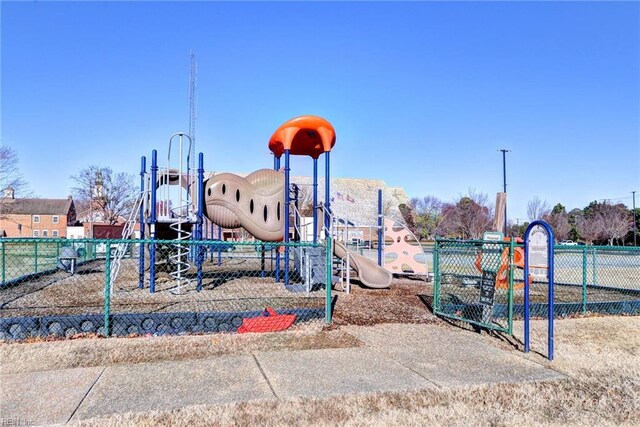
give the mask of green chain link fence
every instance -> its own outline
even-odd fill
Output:
[[[512,242],[441,240],[436,241],[434,249],[434,310],[436,314],[449,318],[466,322],[480,327],[512,333],[513,318],[522,318],[524,297],[523,246]],[[640,247],[589,246],[554,246],[555,282],[555,316],[564,316],[593,313],[640,315]],[[530,284],[531,316],[536,317],[547,317],[548,282],[536,280]]]
[[[238,243],[215,241],[110,240],[82,239],[78,240],[30,238],[28,239],[0,239],[0,339],[18,339],[47,336],[72,336],[83,333],[113,336],[232,332],[240,330],[277,330],[330,318],[330,296],[327,292],[326,250],[324,246],[310,243],[274,243],[254,242]],[[284,286],[284,249],[287,245],[290,253],[289,287]],[[152,247],[155,273],[152,281],[150,270]],[[200,258],[202,269],[197,269]]]
[[[513,309],[513,288],[514,278],[512,265],[515,247],[513,243],[494,241],[489,242],[475,241],[437,240],[434,247],[434,312],[442,316],[467,322],[480,327],[508,332],[512,331]]]

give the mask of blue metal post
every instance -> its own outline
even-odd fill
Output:
[[[196,287],[197,291],[201,291],[202,287],[202,267],[204,255],[204,248],[201,243],[203,239],[203,223],[204,201],[204,196],[205,192],[204,185],[204,166],[203,153],[199,153],[198,162],[198,168],[197,172],[198,176],[197,191],[197,202],[198,200],[197,211],[196,238],[198,242],[196,246],[196,257],[197,279],[197,285]]]
[[[554,355],[554,237],[552,229],[547,224],[547,230],[549,234],[548,257],[549,262],[548,279],[548,284],[549,288],[548,293],[548,359],[553,361]]]
[[[208,240],[214,240],[215,238],[215,232],[214,234],[215,224],[212,222],[210,222],[209,233]],[[213,251],[211,247],[209,247],[210,257],[210,261],[213,262],[214,251]]]
[[[317,199],[318,193],[317,195],[317,190],[318,182],[317,184],[318,176],[318,162],[316,157],[313,160],[313,243],[316,244],[317,242],[318,227],[317,220],[317,211],[318,203]]]
[[[530,309],[529,284],[530,280],[529,259],[529,235],[534,226],[540,226],[544,228],[547,234],[548,240],[547,250],[548,266],[548,284],[549,288],[548,293],[548,359],[553,361],[554,353],[554,235],[550,225],[540,219],[529,224],[525,233],[524,244],[525,253],[524,292],[524,352],[530,352]]]
[[[325,292],[325,323],[331,323],[332,310],[331,301],[331,281],[333,252],[332,237],[330,234],[331,227],[330,204],[330,152],[326,150],[325,167],[325,201],[324,222],[326,231],[325,242],[326,253]]]
[[[275,269],[275,274],[276,282],[280,282],[280,256],[279,247],[275,246],[275,260],[276,264]],[[280,168],[280,157],[274,157],[274,170],[279,170]]]
[[[218,252],[217,265],[220,266],[221,264],[221,253],[222,249],[221,245],[222,239],[222,230],[221,226],[218,226],[218,239],[220,243],[218,245]]]
[[[290,181],[290,150],[284,150],[285,164],[284,170],[285,176],[285,186],[284,217],[284,241],[285,245],[284,264],[284,282],[285,286],[289,286],[289,262],[290,258],[289,245],[289,231],[290,195],[289,191]]]
[[[377,253],[378,261],[378,265],[382,267],[382,248],[383,244],[382,229],[382,189],[378,189],[378,230],[377,234],[378,242],[378,249]]]
[[[529,268],[528,243],[528,229],[525,233],[524,254],[525,259],[524,264],[524,293],[523,297],[524,313],[524,352],[527,353],[530,351],[530,292],[529,285],[530,281]]]
[[[139,288],[142,289],[144,288],[144,267],[145,269],[144,256],[145,246],[142,242],[139,245]],[[146,163],[146,156],[141,156],[140,186],[141,196],[139,197],[144,197],[145,185]],[[144,204],[144,198],[140,205],[139,218],[140,236],[139,234],[140,241],[143,241],[145,237]]]
[[[150,239],[155,241],[156,229],[156,204],[157,182],[157,173],[158,169],[157,160],[157,150],[153,149],[152,154],[151,177],[150,189],[151,191],[151,204],[150,227]],[[150,245],[150,277],[149,281],[150,285],[149,289],[151,294],[155,292],[155,267],[156,245],[153,241]]]
[[[265,278],[265,245],[263,242],[260,244],[261,256],[261,277]]]

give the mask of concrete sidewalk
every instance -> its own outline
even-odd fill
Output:
[[[0,413],[3,420],[14,420],[14,425],[43,424],[64,424],[70,421],[127,412],[141,412],[173,409],[192,405],[229,403],[261,399],[287,399],[295,397],[326,397],[346,394],[417,390],[494,383],[509,383],[561,379],[563,375],[521,357],[514,352],[502,350],[471,333],[432,325],[414,325],[399,324],[368,327],[349,327],[345,330],[364,342],[365,346],[350,348],[263,352],[198,359],[100,367],[64,369],[0,375],[2,394]]]

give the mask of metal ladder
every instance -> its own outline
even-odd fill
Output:
[[[192,160],[191,155],[193,141],[190,136],[179,131],[171,136],[169,142],[169,149],[167,161],[167,184],[169,181],[168,177],[171,172],[172,160],[171,155],[175,137],[177,138],[178,152],[178,168],[173,171],[178,176],[178,196],[179,202],[177,207],[169,208],[170,216],[176,219],[169,224],[169,228],[176,232],[177,237],[172,245],[174,251],[170,254],[169,258],[175,269],[169,273],[177,285],[168,291],[173,294],[181,294],[184,288],[191,284],[191,280],[186,274],[192,265],[187,261],[191,246],[184,244],[190,239],[192,232],[188,231],[184,226],[195,223],[194,207],[201,195],[197,195],[192,201],[191,185],[196,185],[195,167],[191,165]],[[189,143],[186,153],[186,164],[183,160],[185,142]],[[183,190],[182,181],[186,176],[187,188]],[[172,190],[167,186],[168,196]],[[186,171],[182,168],[186,166]],[[172,199],[167,196],[167,200]]]
[[[172,246],[175,252],[169,256],[171,263],[175,266],[175,270],[170,272],[171,277],[177,282],[177,286],[174,287],[169,291],[174,294],[180,294],[183,288],[191,284],[191,279],[184,274],[188,272],[191,264],[188,261],[189,247],[183,244],[184,241],[188,241],[193,234],[182,227],[183,225],[191,222],[189,213],[184,211],[189,209],[190,204],[185,204],[172,209],[170,211],[176,215],[176,221],[171,223],[169,227],[178,234]]]
[[[139,193],[128,219],[124,226],[122,234],[121,240],[128,240],[134,231],[135,225],[138,220],[140,209],[146,202],[150,192],[148,189]],[[110,279],[109,287],[111,295],[113,292],[113,287],[121,266],[121,262],[124,256],[127,252],[130,245],[130,242],[121,242],[116,244],[116,252],[111,262]],[[110,257],[112,255],[108,252],[106,256]],[[143,227],[144,223],[139,226]]]

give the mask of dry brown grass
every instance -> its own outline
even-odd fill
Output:
[[[268,425],[279,426],[337,425],[346,426],[366,426],[385,425],[408,426],[426,425],[449,426],[556,425],[634,425],[638,411],[638,391],[627,387],[620,390],[614,395],[610,395],[596,382],[587,384],[573,379],[553,382],[503,385],[405,393],[391,393],[364,395],[355,395],[331,399],[298,399],[287,401],[270,401],[248,402],[230,405],[196,406],[170,411],[139,414],[122,414],[106,419],[94,419],[77,422],[71,424],[86,426],[134,425],[141,426],[203,426],[207,425],[236,426]]]
[[[555,322],[555,358],[553,362],[542,361],[549,366],[575,377],[581,377],[590,376],[595,373],[601,373],[606,378],[607,372],[614,371],[636,382],[640,389],[640,317],[634,316],[623,316],[611,317],[590,317],[567,319]],[[547,320],[536,320],[531,322],[531,350],[547,355]],[[514,322],[514,336],[523,337],[523,322]]]
[[[546,351],[546,321],[533,321],[532,326],[532,353],[525,357],[566,374],[570,377],[560,381],[365,395],[353,395],[330,399],[299,399],[185,407],[179,410],[117,415],[75,422],[80,425],[138,425],[143,426],[168,425],[275,425],[340,425],[353,426],[386,425],[478,425],[482,426],[523,425],[640,425],[640,317],[593,317],[556,321],[556,360],[549,364],[540,354]],[[410,323],[442,323],[425,309],[433,288],[419,281],[399,280],[392,290],[363,290],[356,287],[351,295],[338,294],[334,326],[325,330],[318,324],[295,331],[261,335],[229,335],[77,340],[55,342],[0,344],[0,358],[4,372],[21,372],[83,366],[97,366],[167,360],[194,359],[227,354],[238,354],[267,350],[353,347],[363,344],[340,329],[341,324]],[[478,336],[496,346],[513,352],[514,340],[501,341],[489,336]],[[522,337],[522,322],[515,324],[515,337]]]
[[[558,426],[573,425],[604,426],[640,426],[640,317],[601,317],[558,321],[556,329],[556,360],[548,365],[568,375],[567,379],[557,381],[432,390],[417,392],[354,395],[330,399],[296,399],[285,401],[262,401],[223,405],[194,406],[171,411],[131,414],[120,414],[107,418],[99,418],[71,423],[86,426],[119,425],[158,426],[207,425],[232,426],[266,425],[281,426],[333,425],[348,426],[391,425],[404,426],[424,425],[445,426],[497,426],[530,425]],[[535,335],[531,347],[543,350],[545,344],[543,333]],[[487,335],[480,338],[501,346],[510,346]],[[548,363],[540,356],[532,352],[528,357],[540,363]],[[537,330],[544,328],[544,321],[535,321],[533,327]]]
[[[115,338],[105,339],[99,338],[44,342],[0,344],[0,357],[3,373],[15,373],[79,367],[104,366],[172,360],[196,359],[229,354],[246,354],[256,351],[294,350],[355,347],[363,345],[358,339],[341,331],[324,331],[320,325],[308,326],[291,331],[265,334],[221,334],[215,335]]]

